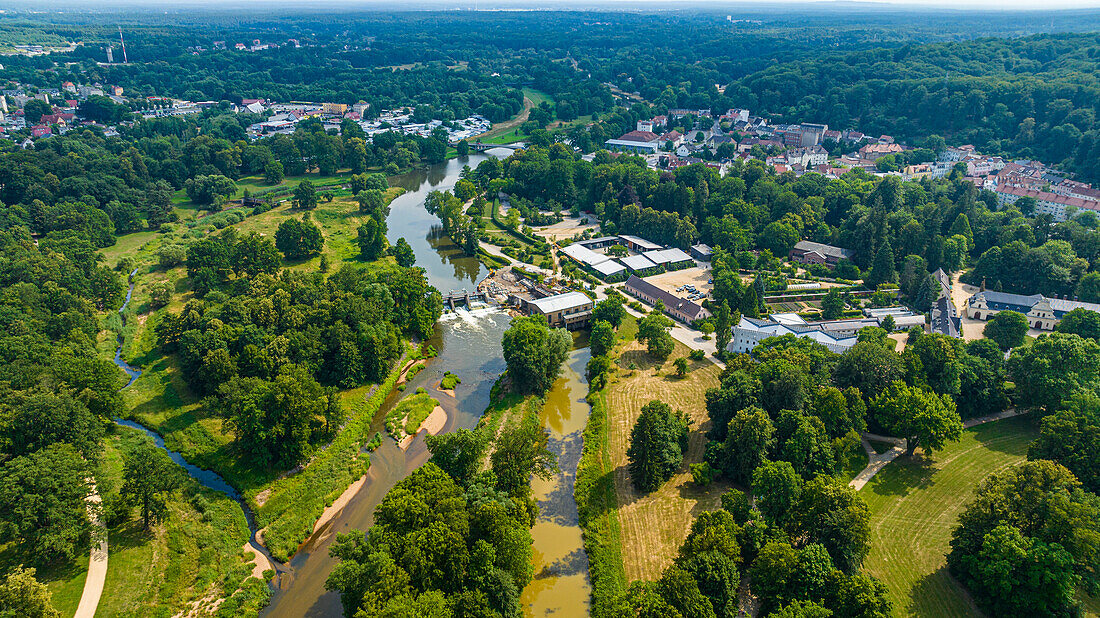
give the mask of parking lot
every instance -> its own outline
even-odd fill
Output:
[[[646,281],[655,285],[674,295],[696,302],[701,302],[712,291],[713,285],[707,282],[711,279],[711,271],[708,265],[706,268],[696,266],[689,268],[660,274],[645,278]],[[692,288],[694,288],[694,293],[703,295],[696,298],[690,298],[693,294]]]

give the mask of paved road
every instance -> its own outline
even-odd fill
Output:
[[[670,332],[672,337],[690,348],[704,351],[708,360],[721,368],[725,369],[725,363],[713,356],[716,349],[716,343],[713,337],[709,340],[704,340],[700,332],[685,326],[678,321],[673,320],[674,325]],[[611,286],[605,286],[596,289],[597,301],[606,298],[606,289]],[[634,297],[624,293],[628,303],[635,300],[651,311],[652,307]],[[638,318],[643,317],[645,314],[624,305],[625,309],[632,315]]]
[[[87,499],[89,503],[89,513],[94,527],[93,540],[87,576],[81,599],[75,614],[73,618],[93,618],[97,610],[103,589],[108,565],[108,545],[106,525],[99,515],[99,509],[94,507],[101,504],[101,498],[93,481],[92,492]]]
[[[862,437],[862,443],[869,457],[869,464],[848,485],[859,492],[871,479],[889,463],[906,451],[906,440],[893,437],[864,433]],[[969,428],[979,425],[1025,414],[1028,411],[1011,408],[999,413],[968,419],[963,422],[964,428]],[[892,442],[896,445],[890,450],[881,454],[877,454],[868,442],[868,438],[880,441]]]

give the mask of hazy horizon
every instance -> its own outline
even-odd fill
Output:
[[[1036,7],[1032,0],[1001,0],[997,2],[974,0],[745,0],[735,3],[718,0],[549,0],[534,1],[518,0],[421,0],[403,3],[396,9],[393,3],[376,0],[325,0],[306,2],[298,0],[136,0],[61,0],[51,3],[50,9],[43,9],[39,0],[13,0],[1,12],[30,12],[44,14],[72,11],[107,11],[121,9],[157,12],[164,10],[198,8],[230,11],[241,8],[269,8],[274,6],[282,10],[298,8],[304,11],[311,11],[338,8],[352,10],[397,12],[435,10],[523,11],[570,10],[619,11],[655,11],[662,12],[695,9],[728,11],[732,14],[749,10],[785,11],[798,8],[873,9],[926,9],[968,12],[1017,12],[1044,13],[1100,9],[1100,0],[1051,0],[1046,6]]]

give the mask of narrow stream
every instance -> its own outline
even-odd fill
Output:
[[[151,438],[157,447],[165,451],[174,462],[186,470],[188,474],[203,486],[226,494],[240,505],[246,518],[250,533],[250,540],[253,547],[264,554],[278,572],[286,569],[282,564],[273,558],[267,550],[256,538],[258,528],[251,510],[239,492],[215,472],[201,468],[190,463],[179,453],[167,448],[162,436],[136,422],[114,417],[112,421],[119,425],[140,431]],[[121,332],[118,337],[118,345],[113,362],[130,376],[128,382],[123,388],[129,387],[141,375],[142,371],[125,362],[121,357],[124,338]],[[118,311],[125,326],[125,312],[131,300],[135,284],[134,277],[138,269],[136,268],[129,273],[128,281],[129,285],[124,304]]]
[[[573,351],[548,395],[540,417],[542,426],[550,431],[549,448],[558,458],[560,473],[548,481],[536,478],[532,481],[532,489],[539,506],[539,516],[532,529],[534,577],[522,592],[521,602],[528,617],[558,616],[582,616],[588,614],[590,594],[589,566],[583,543],[576,504],[573,496],[576,473],[583,446],[583,431],[591,409],[585,398],[589,389],[583,374],[591,352],[585,347]]]

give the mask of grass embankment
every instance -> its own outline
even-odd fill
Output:
[[[168,500],[166,518],[145,531],[136,509],[129,520],[111,527],[109,531],[109,566],[97,616],[173,615],[198,606],[209,607],[215,600],[229,597],[217,607],[219,616],[254,615],[265,604],[270,592],[264,583],[250,577],[253,566],[241,555],[241,548],[250,536],[247,523],[237,503],[221,493],[203,488],[179,469],[183,484]],[[119,427],[107,440],[104,460],[97,475],[101,493],[108,498],[119,491],[123,482],[123,452],[146,437],[134,430]],[[71,615],[75,605],[63,613]]]
[[[343,393],[343,404],[349,409],[350,419],[325,450],[317,455],[299,474],[276,481],[267,489],[270,493],[263,505],[256,510],[258,524],[264,527],[264,541],[271,554],[281,560],[289,559],[300,545],[312,532],[315,523],[322,513],[351,483],[364,474],[369,466],[369,454],[359,452],[371,438],[370,427],[373,418],[394,386],[401,372],[399,366],[393,369],[384,381],[367,400],[364,396],[369,387],[362,387]]]
[[[599,617],[608,615],[608,606],[627,586],[621,551],[621,526],[619,521],[608,437],[608,412],[607,395],[609,384],[602,389],[590,391],[587,400],[592,408],[583,434],[583,450],[576,474],[574,493],[586,552],[588,556],[592,595],[592,615]]]
[[[981,615],[965,591],[948,573],[946,561],[951,535],[960,514],[973,496],[980,481],[994,472],[1022,463],[1025,459],[1027,446],[1037,435],[1033,419],[1018,417],[977,426],[964,431],[961,439],[929,459],[900,457],[881,471],[859,492],[871,508],[871,550],[864,564],[864,570],[885,582],[895,606],[895,615],[928,618]]]

